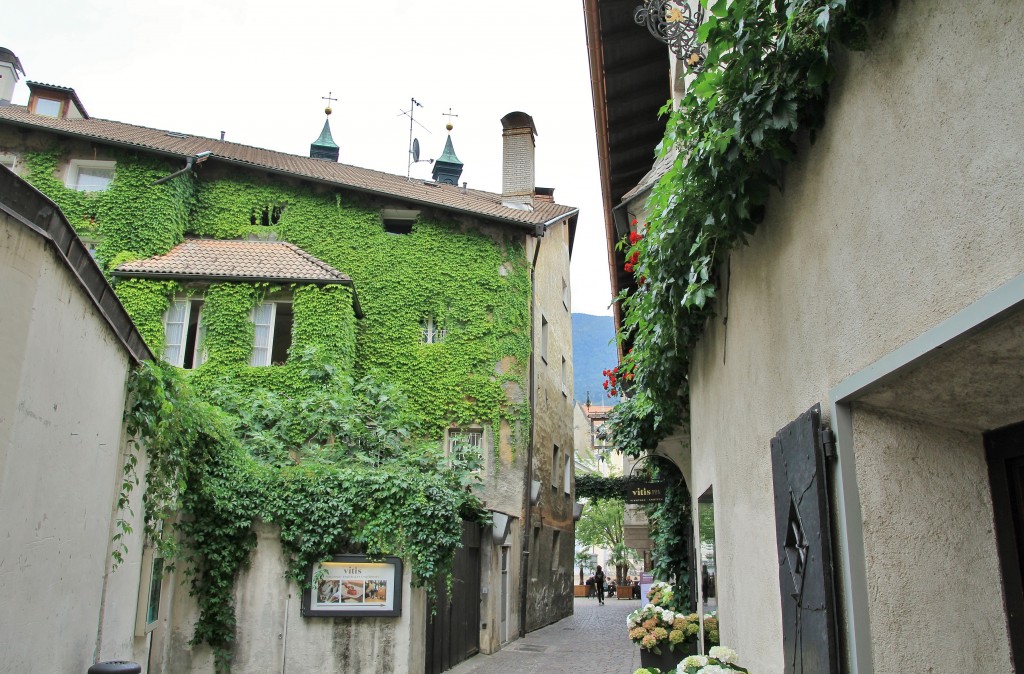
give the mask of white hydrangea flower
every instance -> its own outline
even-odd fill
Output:
[[[670,610],[665,610],[662,614],[662,619],[666,622],[670,624],[674,622],[677,617],[675,613]]]
[[[708,655],[713,658],[723,663],[732,664],[737,663],[739,658],[737,653],[730,648],[722,646],[714,646],[709,650]]]
[[[692,655],[687,657],[677,666],[677,674],[685,674],[685,670],[689,667],[704,667],[708,665],[708,660],[706,656],[700,655]]]

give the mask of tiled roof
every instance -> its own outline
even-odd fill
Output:
[[[158,153],[188,157],[204,151],[212,151],[211,160],[218,160],[298,177],[363,192],[397,198],[408,203],[475,215],[489,220],[527,227],[551,223],[576,213],[577,208],[552,203],[536,202],[532,211],[503,206],[500,194],[468,189],[421,180],[409,180],[402,176],[198,136],[193,136],[95,118],[85,119],[59,119],[32,114],[23,106],[0,106],[0,121],[85,139],[154,151]]]
[[[181,278],[193,277],[272,280],[317,283],[352,283],[349,277],[331,266],[290,243],[284,242],[198,239],[187,239],[166,254],[121,264],[112,272],[116,276],[163,276]]]

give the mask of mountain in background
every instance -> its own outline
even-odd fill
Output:
[[[617,352],[614,343],[614,327],[612,317],[573,313],[572,318],[574,383],[575,401],[585,404],[589,390],[592,405],[614,405],[618,398],[613,398],[602,388],[605,377],[602,372],[617,365]]]

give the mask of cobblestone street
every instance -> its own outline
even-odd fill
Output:
[[[626,616],[640,606],[639,600],[625,600],[609,599],[601,606],[592,598],[575,598],[574,603],[574,615],[536,631],[529,633],[526,637],[510,643],[494,655],[477,655],[450,670],[450,674],[526,674],[535,672],[585,674],[631,674],[639,666],[639,650],[628,638],[625,626]]]

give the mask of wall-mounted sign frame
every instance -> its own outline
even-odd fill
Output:
[[[665,499],[666,482],[651,482],[627,481],[625,488],[625,503],[633,504],[662,503]]]
[[[401,615],[401,595],[403,576],[402,560],[397,557],[385,557],[381,559],[372,559],[363,555],[334,555],[330,561],[312,565],[307,576],[308,585],[303,592],[302,615],[306,617],[392,617]]]

